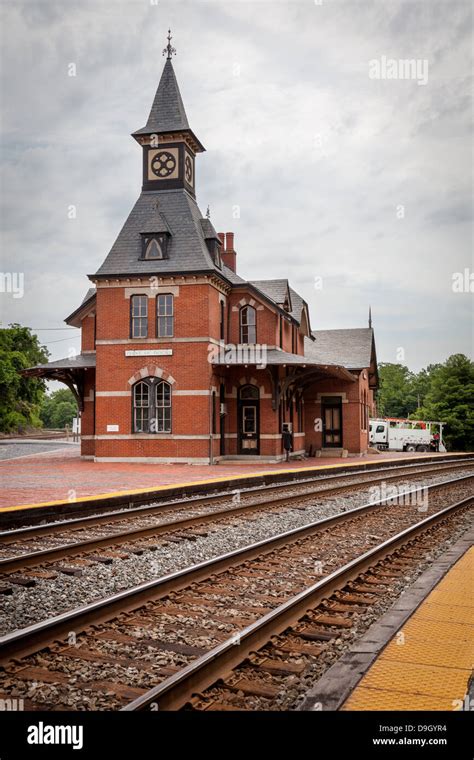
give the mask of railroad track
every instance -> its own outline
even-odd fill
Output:
[[[210,494],[208,486],[205,494],[194,491],[177,496],[171,500],[165,502],[163,494],[151,492],[133,492],[103,497],[80,497],[70,503],[54,502],[50,509],[34,509],[30,511],[8,512],[0,513],[0,525],[9,529],[0,532],[0,536],[16,528],[23,529],[27,526],[40,528],[71,524],[76,518],[78,527],[81,519],[90,519],[109,515],[111,519],[123,518],[125,512],[138,513],[140,509],[160,508],[169,509],[185,504],[213,504],[233,497],[237,492],[241,498],[260,492],[276,492],[283,487],[295,487],[321,483],[351,482],[365,477],[369,480],[379,473],[389,473],[408,474],[425,471],[433,472],[464,467],[474,463],[474,455],[468,454],[461,457],[421,461],[411,464],[395,465],[391,463],[386,463],[376,468],[353,469],[349,472],[336,474],[309,474],[295,470],[292,477],[276,472],[271,475],[272,481],[268,484],[265,474],[255,479],[256,485],[246,485],[246,480],[236,480],[234,490],[218,490]],[[59,515],[63,514],[67,510],[66,520],[58,520]],[[55,522],[45,523],[45,519],[51,519]]]
[[[229,504],[229,494],[203,497],[187,502],[143,506],[126,512],[119,511],[112,514],[98,515],[0,532],[0,571],[3,575],[3,581],[0,585],[0,593],[12,593],[12,584],[34,586],[36,577],[52,577],[55,571],[79,576],[87,562],[111,564],[114,559],[124,559],[131,555],[159,548],[155,539],[159,537],[176,543],[192,540],[205,534],[204,527],[214,524],[221,526],[234,518],[255,512],[275,513],[296,504],[303,505],[317,497],[330,497],[344,492],[399,480],[407,471],[402,467],[403,473],[385,474],[374,477],[374,473],[363,473],[363,479],[354,479],[353,475],[329,476],[330,485],[308,483],[273,486],[265,489],[261,498],[262,489],[252,489],[239,496],[237,504]],[[409,472],[410,476],[417,479],[433,473],[454,472],[474,466],[474,459],[461,463],[437,465]],[[46,573],[21,575],[30,567],[41,567]],[[155,519],[172,514],[181,516],[160,521]],[[79,563],[59,564],[74,557]],[[228,505],[219,510],[219,505],[226,499]],[[211,503],[217,503],[217,508],[208,510]],[[37,549],[47,543],[51,545]]]
[[[250,653],[299,620],[314,605],[338,592],[347,595],[338,605],[349,604],[348,593],[358,597],[359,606],[376,595],[374,582],[369,576],[360,587],[360,575],[396,551],[443,524],[459,522],[473,506],[472,475],[452,481],[449,486],[429,486],[429,514],[423,520],[405,496],[404,505],[369,504],[287,532],[63,614],[0,638],[0,692],[25,699],[25,709],[176,709],[187,704],[195,692],[201,692],[242,662]],[[337,624],[337,617],[345,613],[333,607],[326,615],[337,614],[328,624]],[[264,661],[261,671],[275,671],[275,663]],[[288,674],[289,668],[280,663],[276,670]],[[248,687],[228,690],[241,694]],[[316,629],[325,623],[318,617]]]
[[[415,573],[421,562],[432,558],[434,546],[440,545],[452,536],[452,514],[449,507],[443,516],[433,516],[394,537],[289,601],[218,648],[193,663],[185,673],[178,674],[123,708],[127,711],[150,709],[185,709],[199,711],[252,710],[278,710],[299,709],[310,683],[315,684],[323,674],[367,629],[375,617],[380,617],[388,606],[406,587],[407,573]],[[230,646],[239,644],[238,656],[228,655]],[[321,702],[312,708],[322,710],[326,707]]]

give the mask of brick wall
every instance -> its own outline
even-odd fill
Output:
[[[90,313],[84,317],[81,322],[81,351],[93,351],[95,348],[95,313]]]
[[[369,404],[365,404],[364,390],[367,394],[367,403],[371,399],[368,386],[367,371],[357,373],[357,383],[345,382],[335,379],[324,380],[309,388],[305,393],[305,420],[306,443],[308,449],[310,445],[317,450],[323,447],[322,431],[314,430],[322,416],[321,400],[318,396],[324,395],[341,396],[342,400],[342,447],[352,453],[360,453],[366,451],[368,447],[368,414]]]
[[[147,288],[147,280],[135,289],[126,283],[98,288],[97,300],[95,404],[92,399],[93,382],[92,375],[85,393],[89,398],[84,409],[82,453],[87,456],[118,459],[142,458],[162,460],[207,460],[211,447],[214,458],[220,455],[219,393],[221,381],[225,383],[225,454],[238,454],[237,391],[243,383],[256,384],[260,390],[260,456],[282,455],[281,422],[293,420],[294,450],[321,448],[321,433],[314,430],[314,419],[321,416],[321,404],[318,393],[343,394],[343,446],[353,454],[367,449],[364,410],[373,404],[372,392],[368,389],[367,372],[360,372],[356,383],[328,380],[315,384],[305,391],[300,422],[296,400],[282,400],[282,408],[272,409],[272,388],[268,372],[251,367],[215,369],[209,361],[209,346],[220,341],[221,300],[225,302],[226,342],[235,344],[239,343],[239,310],[242,299],[257,309],[257,342],[273,346],[280,346],[280,313],[250,291],[226,293],[209,280],[185,284],[184,278],[177,278],[168,288],[160,286],[159,292],[174,292],[174,339],[156,339],[156,291]],[[134,434],[132,428],[132,388],[141,373],[170,381],[172,389],[172,434]],[[148,295],[148,338],[130,340],[130,296],[134,293]],[[303,338],[287,320],[282,320],[283,350],[303,352]],[[94,350],[94,318],[86,317],[83,321],[83,349]],[[173,351],[171,355],[149,356],[125,356],[126,351],[148,351],[157,349]],[[215,389],[215,433],[211,435],[212,390]],[[286,375],[288,369],[280,367],[280,376]],[[97,435],[96,441],[87,437]]]

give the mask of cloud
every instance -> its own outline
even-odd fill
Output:
[[[213,224],[220,230],[235,230],[239,272],[246,278],[287,277],[309,302],[313,329],[366,325],[368,305],[372,304],[379,359],[395,361],[394,346],[404,345],[411,369],[445,359],[452,351],[472,352],[471,295],[452,293],[452,273],[472,266],[470,213],[471,107],[469,88],[472,8],[465,1],[357,1],[316,3],[159,0],[157,4],[136,0],[18,3],[2,6],[4,28],[1,75],[3,114],[2,232],[3,270],[25,272],[25,299],[1,295],[2,324],[15,320],[34,327],[63,327],[62,319],[79,304],[88,286],[86,275],[95,272],[107,254],[141,189],[141,154],[129,133],[144,125],[161,72],[167,29],[171,26],[177,51],[174,65],[191,126],[209,151],[197,159],[197,194],[202,211],[210,204]],[[369,80],[369,61],[380,57],[428,59],[430,76],[425,87],[412,80]],[[49,345],[55,359],[66,353],[67,341]],[[64,333],[39,333],[42,340],[62,340]],[[323,290],[314,289],[314,277],[323,276]],[[75,220],[67,216],[71,204],[78,209]],[[76,66],[76,77],[67,76],[70,63]],[[234,206],[240,206],[240,219],[234,219]]]

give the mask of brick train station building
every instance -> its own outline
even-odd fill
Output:
[[[141,194],[98,272],[88,277],[94,285],[65,323],[82,329],[81,355],[32,368],[24,374],[63,381],[74,392],[81,412],[81,455],[99,461],[125,461],[214,463],[231,459],[277,461],[285,457],[282,434],[290,422],[293,438],[292,456],[332,452],[336,455],[364,453],[368,447],[368,421],[377,385],[377,368],[373,327],[341,330],[312,330],[307,302],[284,280],[244,280],[238,273],[233,233],[216,233],[208,215],[202,215],[195,198],[196,156],[205,149],[189,125],[171,60],[173,50],[168,42],[166,62],[146,125],[132,134],[142,150],[143,182]]]

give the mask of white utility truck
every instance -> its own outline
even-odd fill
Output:
[[[444,423],[440,422],[414,420],[394,418],[370,419],[369,430],[369,444],[381,450],[405,451],[410,452],[426,452],[432,450],[442,452],[446,451],[443,441],[442,434]]]

